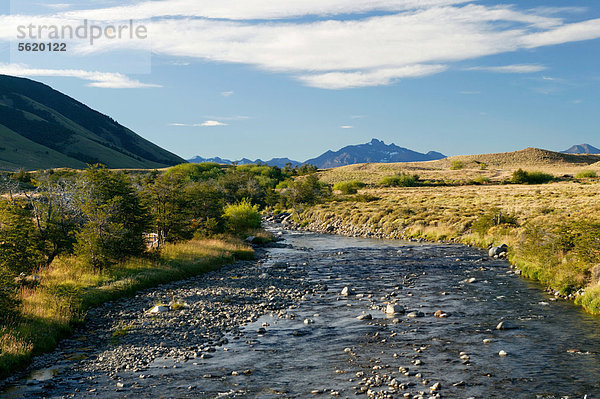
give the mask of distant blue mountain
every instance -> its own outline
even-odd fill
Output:
[[[330,168],[361,163],[385,163],[408,162],[413,162],[437,160],[447,157],[439,152],[431,151],[425,154],[391,144],[387,145],[382,141],[373,138],[370,143],[364,144],[347,146],[335,152],[328,151],[320,156],[306,161],[305,163],[314,165],[321,169]]]
[[[582,144],[578,145],[575,145],[564,151],[561,152],[563,153],[574,154],[600,154],[600,149],[599,149],[588,144]]]
[[[321,169],[331,168],[353,164],[362,163],[384,163],[407,162],[413,162],[437,160],[447,157],[439,152],[431,151],[425,154],[391,144],[387,145],[382,141],[373,138],[371,142],[364,144],[347,146],[335,152],[330,150],[326,152],[318,157],[302,162],[293,161],[287,158],[274,158],[268,161],[263,161],[259,159],[254,161],[244,158],[235,162],[237,165],[262,163],[272,166],[284,167],[287,163],[291,163],[293,167],[303,164],[309,164],[314,165]],[[213,162],[232,165],[234,162],[229,160],[220,158],[204,158],[199,156],[188,160],[192,163]]]
[[[274,158],[267,161],[263,161],[259,159],[253,161],[249,159],[245,158],[235,161],[224,159],[219,157],[207,158],[197,156],[193,158],[188,160],[188,162],[193,163],[215,162],[220,164],[233,165],[234,163],[238,165],[255,164],[266,164],[270,166],[276,166],[282,168],[286,166],[289,162],[293,167],[301,165],[301,163],[287,158]]]

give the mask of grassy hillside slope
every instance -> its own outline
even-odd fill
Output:
[[[44,168],[66,167],[80,168],[89,163],[102,163],[111,168],[158,168],[185,162],[184,160],[144,139],[110,118],[43,84],[30,80],[0,75],[0,169],[14,170],[22,167],[29,170]]]

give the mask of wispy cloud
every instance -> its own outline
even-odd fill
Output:
[[[85,18],[99,20],[108,20],[121,19],[125,16],[134,19],[146,19],[160,17],[184,16],[217,19],[248,20],[283,19],[312,15],[327,16],[339,14],[361,14],[373,11],[383,11],[392,12],[469,3],[474,0],[373,0],[369,1],[343,0],[254,0],[250,1],[230,0],[164,0],[162,1],[142,1],[135,4],[94,10],[74,11],[67,14],[69,17],[78,19]]]
[[[600,18],[568,23],[559,16],[575,10],[532,9],[521,11],[510,5],[481,5],[468,0],[375,0],[367,2],[352,0],[218,0],[159,0],[138,2],[131,5],[65,12],[51,17],[79,21],[83,19],[111,21],[131,18],[145,20],[151,34],[153,53],[176,58],[251,65],[270,72],[287,74],[309,86],[327,89],[343,89],[394,84],[401,79],[422,77],[443,72],[458,62],[525,49],[600,38]],[[510,73],[529,73],[542,71],[546,67],[539,65],[517,64],[497,67],[477,67],[471,70]],[[14,35],[14,24],[32,19],[28,16],[0,16],[0,39],[10,40]],[[115,49],[123,50],[140,43],[99,40],[94,45],[86,47],[86,51],[105,52]],[[365,16],[371,11],[382,11],[377,16]],[[305,16],[320,16],[326,19],[300,18]]]
[[[190,62],[182,61],[173,61],[169,63],[170,65],[179,66],[189,66],[190,64]]]
[[[472,71],[484,71],[502,73],[515,73],[519,74],[540,72],[547,69],[544,65],[530,64],[513,64],[515,65],[495,66],[482,66],[467,68],[467,70]]]
[[[12,75],[22,77],[71,77],[91,81],[87,85],[91,87],[121,89],[130,88],[146,88],[161,87],[160,85],[144,83],[130,78],[124,74],[118,73],[91,71],[68,69],[42,69],[32,68],[22,64],[14,64],[0,63],[0,74]]]
[[[208,120],[201,123],[188,124],[182,123],[173,123],[169,124],[169,126],[180,127],[214,127],[227,126],[227,124],[219,121],[213,120]]]
[[[200,124],[200,126],[207,127],[228,126],[226,125],[228,124],[213,120],[208,120]]]
[[[234,91],[225,91],[220,94],[224,97],[228,97],[233,95],[234,93]]]
[[[465,95],[478,95],[482,93],[479,91],[461,91],[460,94]]]
[[[386,68],[369,71],[341,72],[331,72],[322,74],[306,75],[300,76],[297,78],[309,86],[330,89],[341,89],[372,86],[388,85],[397,81],[397,79],[411,77],[412,78],[425,76],[438,73],[448,69],[443,65],[412,65],[399,68]]]
[[[345,129],[351,129],[355,127],[351,125],[343,125],[341,126],[340,127],[340,128]]]
[[[68,3],[38,3],[38,5],[54,10],[65,10],[72,7],[72,4]]]

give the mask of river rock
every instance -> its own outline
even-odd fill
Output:
[[[412,318],[424,317],[424,313],[423,313],[419,311],[414,311],[407,314],[407,317]]]
[[[148,312],[152,314],[161,313],[166,312],[170,310],[169,307],[161,305],[157,305],[148,311]]]
[[[386,307],[385,313],[389,315],[392,315],[404,313],[405,311],[403,307],[399,305],[395,304],[388,304]]]
[[[492,257],[502,257],[507,255],[508,251],[508,246],[505,244],[501,244],[503,245],[491,247],[489,250],[489,256]]]
[[[496,330],[505,330],[518,329],[518,326],[510,321],[502,321],[496,326]]]
[[[445,318],[449,316],[449,315],[441,310],[437,310],[434,314],[435,317],[440,318]]]
[[[498,355],[503,357],[506,356],[507,356],[507,352],[503,351],[505,350],[500,350],[498,354]]]
[[[364,314],[357,317],[358,320],[372,320],[372,315],[367,313],[368,314]]]
[[[348,296],[352,294],[352,289],[347,286],[343,288],[340,294],[340,295],[344,296]]]

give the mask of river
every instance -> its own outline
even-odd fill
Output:
[[[205,398],[250,397],[263,398],[354,397],[357,392],[384,398],[422,397],[471,398],[600,398],[600,319],[587,315],[571,303],[551,297],[538,285],[515,274],[506,261],[489,259],[483,251],[459,245],[413,243],[290,232],[283,233],[288,248],[271,248],[253,273],[290,272],[302,279],[303,284],[315,287],[285,309],[258,316],[239,330],[226,334],[227,339],[212,352],[212,357],[177,362],[175,371],[168,356],[157,358],[141,371],[121,371],[119,382],[102,376],[94,376],[92,385],[85,382],[91,372],[81,374],[77,360],[72,360],[58,370],[38,370],[3,394],[6,398],[23,397],[102,397],[163,398],[196,397]],[[496,330],[501,320],[514,325],[514,329]],[[385,314],[387,304],[395,304],[398,314]],[[107,348],[97,348],[89,357],[96,355]],[[448,317],[434,317],[439,309]],[[350,295],[340,295],[346,286]],[[56,377],[60,382],[47,384]]]

